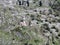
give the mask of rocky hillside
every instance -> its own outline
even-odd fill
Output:
[[[0,0],[0,45],[60,45],[60,0]]]

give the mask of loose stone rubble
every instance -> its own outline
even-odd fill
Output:
[[[38,1],[34,0],[0,0],[0,36],[2,44],[1,42],[0,44],[3,45],[59,45],[60,39],[60,12],[59,14],[60,10],[59,11],[60,8],[60,3],[57,2],[59,1],[51,0],[36,0]],[[4,42],[7,40],[9,42]],[[5,35],[7,36],[9,37],[5,37]],[[4,37],[6,38],[1,38]],[[2,33],[2,37],[1,35]],[[10,39],[7,39],[8,38]]]

